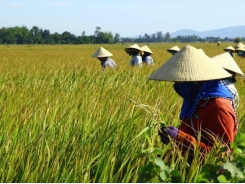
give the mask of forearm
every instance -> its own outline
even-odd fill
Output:
[[[180,130],[179,131],[177,137],[176,136],[175,140],[178,144],[180,148],[181,147],[182,149],[182,147],[189,148],[192,150],[193,150],[199,145],[200,148],[202,152],[206,153],[210,151],[212,147],[208,145],[205,144],[205,143],[197,141],[194,137]]]

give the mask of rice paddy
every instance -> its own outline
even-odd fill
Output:
[[[86,183],[91,182],[137,182],[140,169],[146,165],[148,160],[144,158],[135,157],[135,153],[150,147],[164,148],[157,135],[160,121],[173,126],[179,126],[178,118],[182,100],[174,91],[172,87],[173,83],[169,82],[148,81],[148,77],[172,55],[165,50],[177,44],[181,49],[185,44],[181,43],[165,44],[149,44],[150,48],[153,52],[154,66],[130,67],[129,62],[131,58],[123,49],[132,44],[101,45],[1,45],[0,52],[0,182],[47,182],[51,183],[70,182]],[[116,70],[110,69],[102,70],[99,61],[90,56],[101,46],[113,53],[112,58],[118,66]],[[239,122],[239,134],[245,133],[244,126],[245,121],[244,98],[245,94],[244,79],[238,79],[235,84],[240,96],[240,102],[237,111]],[[224,48],[235,43],[223,43],[219,46],[214,43],[193,43],[192,46],[203,49],[206,54],[211,57],[223,53]],[[235,59],[243,72],[245,71],[245,60],[236,56]]]

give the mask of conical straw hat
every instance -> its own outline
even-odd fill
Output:
[[[188,45],[184,47],[178,52],[168,60],[148,78],[151,80],[175,81],[205,81],[230,77],[231,75],[209,57],[196,49],[192,46]]]
[[[100,57],[98,58],[103,57],[109,57],[114,55],[102,47],[101,47],[91,56],[94,58]]]
[[[145,45],[141,47],[141,49],[144,53],[145,52],[149,53],[153,55],[153,53],[147,45]]]
[[[239,47],[238,47],[234,50],[239,51],[245,51],[245,48],[241,46]]]
[[[225,48],[224,51],[229,51],[227,50],[235,51],[235,49],[231,46],[229,46]]]
[[[177,46],[173,46],[175,47],[172,47],[166,50],[169,51],[177,51],[177,52],[181,49]]]
[[[245,45],[243,43],[239,42],[235,47],[236,48],[243,47],[244,49]]]
[[[244,74],[243,73],[233,58],[229,53],[225,52],[225,53],[220,54],[211,58],[212,59],[218,63],[219,65],[225,69],[229,70],[235,73],[235,76],[233,77],[240,78],[244,78]]]
[[[206,55],[204,51],[201,49],[197,49],[199,52],[205,55]]]
[[[141,51],[142,54],[142,49],[136,44],[134,44],[130,46],[126,48],[125,47],[125,52],[126,50],[127,54],[130,49],[135,49]]]

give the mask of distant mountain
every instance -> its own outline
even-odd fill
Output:
[[[180,30],[173,33],[170,33],[172,39],[178,36],[189,36],[194,35],[198,36],[202,38],[209,37],[215,37],[226,38],[224,37],[232,38],[241,37],[245,37],[245,26],[236,26],[234,27],[229,27],[221,29],[217,29],[208,31],[203,31],[203,32],[187,29]]]

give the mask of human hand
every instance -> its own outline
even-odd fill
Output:
[[[166,129],[167,132],[171,138],[176,138],[178,134],[178,129],[172,126],[168,126]]]
[[[160,131],[158,131],[158,135],[160,136],[161,140],[162,143],[167,144],[169,143],[169,139],[168,134],[166,130],[166,127],[164,126],[160,128]]]
[[[178,134],[178,129],[172,126],[165,127],[163,126],[158,133],[159,137],[160,135],[161,140],[164,144],[168,144],[170,140],[169,141],[169,137],[174,138],[176,138]]]

